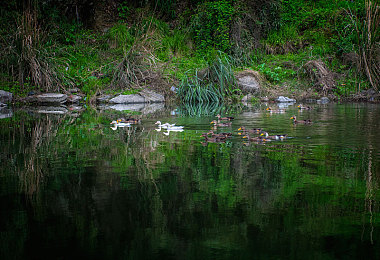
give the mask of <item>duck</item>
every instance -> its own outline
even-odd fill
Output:
[[[118,123],[122,122],[120,123],[125,123],[136,124],[140,123],[140,119],[130,118],[124,119],[126,118],[120,118],[116,120]]]
[[[109,124],[113,124],[112,130],[113,129],[119,127],[130,127],[131,125],[130,123],[118,122],[118,120],[114,120]]]
[[[209,124],[214,124],[215,127],[226,127],[231,126],[232,122],[224,123],[220,123],[215,120],[214,120]]]
[[[312,124],[312,121],[310,119],[304,120],[297,120],[295,115],[290,118],[291,119],[292,119],[294,124],[300,123],[305,124]]]
[[[242,126],[237,130],[239,131],[243,131],[241,132],[245,133],[260,134],[262,130],[261,128],[246,129],[244,126]],[[237,133],[240,135],[243,133]]]
[[[260,135],[263,136],[265,136],[265,139],[279,140],[283,140],[283,139],[287,138],[287,134],[277,135],[270,136],[268,133],[269,132],[264,132]]]
[[[265,109],[271,113],[285,113],[285,110],[283,109],[276,109],[278,110],[273,109],[270,107],[269,107]]]
[[[249,141],[253,142],[257,142],[270,141],[270,139],[267,139],[262,136],[255,137],[251,137],[248,135],[243,136],[244,140],[246,137]]]
[[[308,106],[304,106],[301,104],[297,106],[300,110],[312,110],[312,107]]]
[[[217,120],[226,120],[231,121],[235,118],[233,117],[227,117],[229,116],[225,117],[221,117],[221,116],[219,113],[216,117],[219,119]]]
[[[214,136],[208,137],[210,136],[204,136],[206,142],[214,142],[212,143],[225,142],[227,138],[228,137],[222,136]]]
[[[166,123],[162,124],[161,121],[158,121],[154,124],[158,125],[158,127],[164,128],[166,129],[170,127],[178,127],[174,125],[176,124],[172,124]],[[183,128],[183,126],[178,126],[181,127]]]
[[[206,133],[202,133],[201,137],[209,137],[210,134],[211,138],[215,137],[218,138],[227,138],[232,136],[232,133],[224,133],[226,132],[220,133],[214,133],[211,129],[210,131]]]
[[[171,132],[182,132],[184,131],[183,127],[178,126],[174,127],[165,129],[167,130],[167,132],[163,132],[163,134],[168,136],[170,133]]]

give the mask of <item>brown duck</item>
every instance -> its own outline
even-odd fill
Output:
[[[226,120],[231,121],[235,118],[233,117],[221,117],[221,116],[219,113],[216,117],[219,119],[217,120]]]
[[[304,106],[301,104],[297,106],[300,110],[312,110],[312,107],[308,106]]]
[[[310,119],[304,120],[297,120],[295,115],[290,118],[291,119],[292,119],[294,124],[300,123],[303,124],[312,124],[312,121]]]
[[[231,126],[232,122],[224,123],[220,123],[215,120],[214,120],[209,124],[214,124],[215,127],[226,127]]]
[[[238,130],[238,131],[242,131],[244,133],[259,134],[261,133],[262,129],[260,128],[247,129],[243,126],[241,126]],[[240,132],[239,134],[241,134]]]

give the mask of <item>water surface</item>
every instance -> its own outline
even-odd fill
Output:
[[[216,112],[208,111],[204,115],[181,107],[142,116],[142,123],[130,128],[110,129],[109,122],[121,116],[120,112],[88,110],[81,113],[61,115],[15,112],[12,118],[0,119],[0,259],[71,259],[75,257],[94,259],[354,259],[380,259],[380,216],[379,212],[380,156],[380,106],[371,104],[330,104],[316,105],[309,111],[300,111],[294,106],[290,106],[285,113],[268,113],[263,105],[250,108],[242,107],[217,111],[235,117],[231,127],[214,130],[234,133],[225,143],[205,143],[200,135],[211,128],[210,122],[215,119]],[[263,143],[247,142],[236,130],[241,126],[263,128],[271,134],[288,134],[288,140]],[[157,131],[154,123],[158,120],[184,126],[184,132]],[[311,125],[292,125],[290,118],[293,114],[302,119],[310,118],[315,122]]]

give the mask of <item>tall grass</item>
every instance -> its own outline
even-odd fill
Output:
[[[236,82],[232,68],[232,63],[229,58],[219,53],[219,54],[215,61],[209,64],[207,68],[201,71],[196,71],[195,75],[187,76],[183,79],[178,89],[178,97],[185,103],[218,103],[227,100],[232,100],[236,90],[234,88]]]
[[[116,61],[111,85],[115,87],[121,88],[128,87],[126,88],[141,87],[148,84],[154,80],[160,77],[161,71],[159,62],[156,56],[156,49],[160,47],[162,40],[162,32],[164,29],[162,23],[158,23],[152,16],[151,19],[145,19],[138,23],[132,28],[125,30],[118,30],[118,38],[121,39],[120,43],[125,45],[122,46],[123,51],[123,55],[120,60]]]
[[[365,7],[366,11],[364,21],[359,17],[355,15],[349,10],[347,11],[351,19],[351,21],[355,29],[357,36],[357,45],[358,53],[360,57],[359,69],[365,74],[369,81],[371,85],[374,89],[379,90],[380,82],[380,25],[380,6],[377,1],[365,0]]]
[[[38,22],[37,4],[33,2],[25,5],[22,13],[14,18],[15,24],[14,30],[7,35],[7,41],[1,44],[2,49],[0,52],[2,65],[7,65],[1,69],[7,79],[14,88],[13,91],[20,93],[32,87],[37,88],[43,91],[59,91],[65,80],[62,73],[58,69],[57,60],[54,52],[46,48],[45,43],[46,36]],[[70,83],[67,79],[66,83]]]

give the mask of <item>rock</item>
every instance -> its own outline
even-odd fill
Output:
[[[138,93],[145,98],[145,102],[154,103],[155,103],[165,102],[165,99],[163,95],[159,94],[149,90],[144,89]]]
[[[250,102],[253,97],[253,95],[252,94],[248,94],[244,96],[241,100],[241,102],[247,103]]]
[[[128,104],[118,104],[107,106],[106,108],[115,110],[120,111],[127,111],[125,110],[134,111],[142,111],[140,110],[144,109],[145,105],[144,103],[132,103]]]
[[[71,111],[80,111],[84,109],[82,108],[84,107],[80,106],[74,104],[69,106],[68,105],[68,110]]]
[[[257,71],[249,70],[245,70],[240,72],[239,72],[235,75],[237,82],[239,88],[245,93],[255,93],[259,91],[261,87],[260,84],[260,75]]]
[[[290,106],[293,106],[294,104],[294,102],[282,102],[284,103],[280,103],[279,102],[278,107],[281,111],[282,109],[286,109]]]
[[[103,95],[101,96],[96,99],[98,103],[104,103],[109,101],[113,96],[114,95]]]
[[[5,107],[0,107],[0,119],[8,118],[13,116],[13,114],[12,110]]]
[[[113,98],[109,100],[109,103],[118,104],[126,104],[141,103],[145,103],[145,98],[142,96],[138,94],[132,94],[128,95],[120,95]]]
[[[377,94],[375,90],[371,88],[372,89],[368,89],[366,92],[366,95],[369,96],[375,96],[373,95]]]
[[[7,103],[12,102],[13,98],[13,94],[11,92],[3,91],[5,90],[0,90],[0,102],[5,103]]]
[[[161,101],[161,103],[153,103],[145,105],[145,106],[141,111],[142,114],[150,114],[156,112],[156,111],[164,109],[164,105]]]
[[[67,97],[67,101],[71,103],[79,103],[80,100],[82,100],[82,97],[77,95],[70,95]]]
[[[0,108],[7,107],[7,104],[5,104],[1,102],[0,103]]]
[[[317,102],[322,104],[326,104],[330,102],[330,99],[327,97],[322,97],[321,99],[317,100]]]
[[[264,97],[262,97],[261,100],[263,102],[269,102],[269,98],[266,96]]]
[[[37,107],[36,112],[42,114],[64,114],[68,112],[68,110],[64,107],[46,106],[39,106],[41,107]]]
[[[35,97],[37,102],[40,103],[65,103],[67,100],[67,95],[59,93],[43,93],[45,94],[36,95]]]
[[[77,88],[74,88],[66,90],[71,93],[78,93],[79,91],[79,89]]]
[[[290,103],[288,102],[293,103],[297,101],[294,99],[282,96],[280,96],[274,101],[281,103]]]

